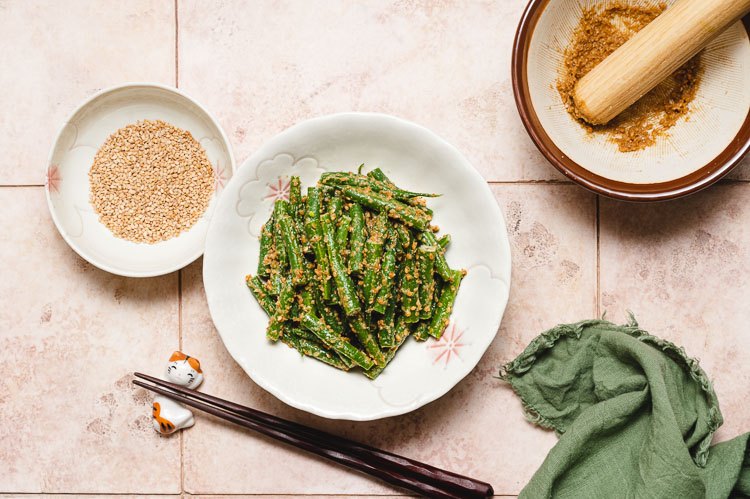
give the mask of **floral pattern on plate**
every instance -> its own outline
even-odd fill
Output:
[[[237,200],[236,211],[239,216],[248,218],[247,230],[253,236],[258,236],[262,225],[271,213],[275,201],[279,199],[288,199],[289,195],[290,176],[299,176],[301,180],[303,191],[308,187],[316,184],[320,176],[326,170],[319,165],[318,160],[311,156],[305,156],[297,159],[290,153],[280,153],[269,159],[265,159],[258,164],[256,171],[256,178],[244,183],[239,190],[239,199]]]
[[[274,201],[283,200],[289,201],[290,185],[290,179],[284,179],[279,177],[276,182],[272,182],[268,187],[266,199],[270,199]]]
[[[219,160],[217,160],[216,164],[213,168],[214,176],[214,190],[215,194],[218,194],[220,190],[224,188],[226,181],[225,173],[225,169],[220,166]]]
[[[58,165],[54,164],[50,164],[46,173],[45,182],[45,186],[49,191],[51,193],[59,193],[59,186],[62,180],[59,173]]]
[[[460,349],[467,344],[460,342],[466,331],[459,328],[454,321],[447,328],[439,340],[435,341],[428,341],[427,348],[433,355],[433,365],[443,360],[446,367],[452,359],[457,359],[462,360],[459,354]]]

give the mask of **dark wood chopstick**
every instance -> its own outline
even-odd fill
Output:
[[[452,498],[484,498],[493,495],[492,486],[484,482],[443,470],[426,464],[333,435],[200,392],[192,390],[140,373],[134,375],[160,386],[152,386],[135,379],[134,384],[169,397],[216,416],[342,464],[377,477],[391,484],[409,489],[429,497]]]
[[[369,446],[293,422],[244,406],[203,393],[185,389],[180,386],[137,372],[136,376],[162,386],[166,386],[192,397],[248,417],[262,423],[270,424],[279,429],[305,434],[324,443],[329,442],[334,439],[338,448],[354,453],[372,463],[380,463],[386,466],[402,466],[419,477],[445,484],[454,488],[457,494],[464,493],[468,490],[474,490],[476,481],[467,477]],[[481,482],[483,489],[489,485]]]

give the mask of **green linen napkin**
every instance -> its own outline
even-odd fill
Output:
[[[687,357],[683,348],[648,334],[631,318],[629,325],[617,326],[604,320],[592,320],[556,327],[535,338],[520,356],[500,369],[500,378],[509,382],[520,397],[529,419],[542,426],[556,430],[560,438],[519,498],[705,498],[750,497],[750,464],[749,433],[709,448],[713,434],[723,421],[711,382],[695,360]]]

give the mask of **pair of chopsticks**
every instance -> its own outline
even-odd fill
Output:
[[[140,373],[133,373],[137,377],[150,382],[154,385],[137,380],[132,381],[135,385],[169,397],[175,400],[223,419],[253,430],[298,448],[303,449],[338,463],[381,479],[390,484],[408,489],[428,497],[443,498],[485,498],[493,496],[493,489],[490,484],[444,470],[315,429],[270,415],[260,411],[193,390]]]

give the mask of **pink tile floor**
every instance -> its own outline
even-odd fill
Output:
[[[196,495],[342,496],[399,495],[401,491],[201,415],[195,427],[178,436],[160,437],[150,428],[148,394],[130,385],[130,371],[155,372],[176,347],[200,358],[206,371],[205,391],[491,482],[499,495],[516,496],[555,443],[555,436],[528,423],[514,394],[493,376],[500,365],[516,356],[534,335],[558,323],[606,315],[620,323],[631,309],[646,329],[685,346],[713,378],[726,421],[716,438],[722,441],[750,429],[750,366],[744,354],[750,349],[750,253],[749,160],[727,179],[706,192],[669,204],[633,205],[599,198],[566,181],[542,158],[524,132],[513,102],[509,72],[511,40],[526,0],[477,1],[443,0],[241,2],[193,0],[84,1],[0,0],[0,149],[0,262],[0,366],[0,497],[27,497],[31,494]],[[425,125],[462,150],[489,183],[506,217],[513,255],[513,285],[500,333],[476,369],[444,397],[409,415],[368,423],[328,421],[287,407],[249,380],[226,352],[209,318],[201,280],[201,261],[164,277],[140,280],[117,277],[94,268],[69,249],[58,234],[46,208],[43,185],[46,156],[58,126],[76,104],[100,88],[136,79],[177,85],[215,113],[232,142],[238,164],[272,135],[307,118],[348,109],[390,113]]]

